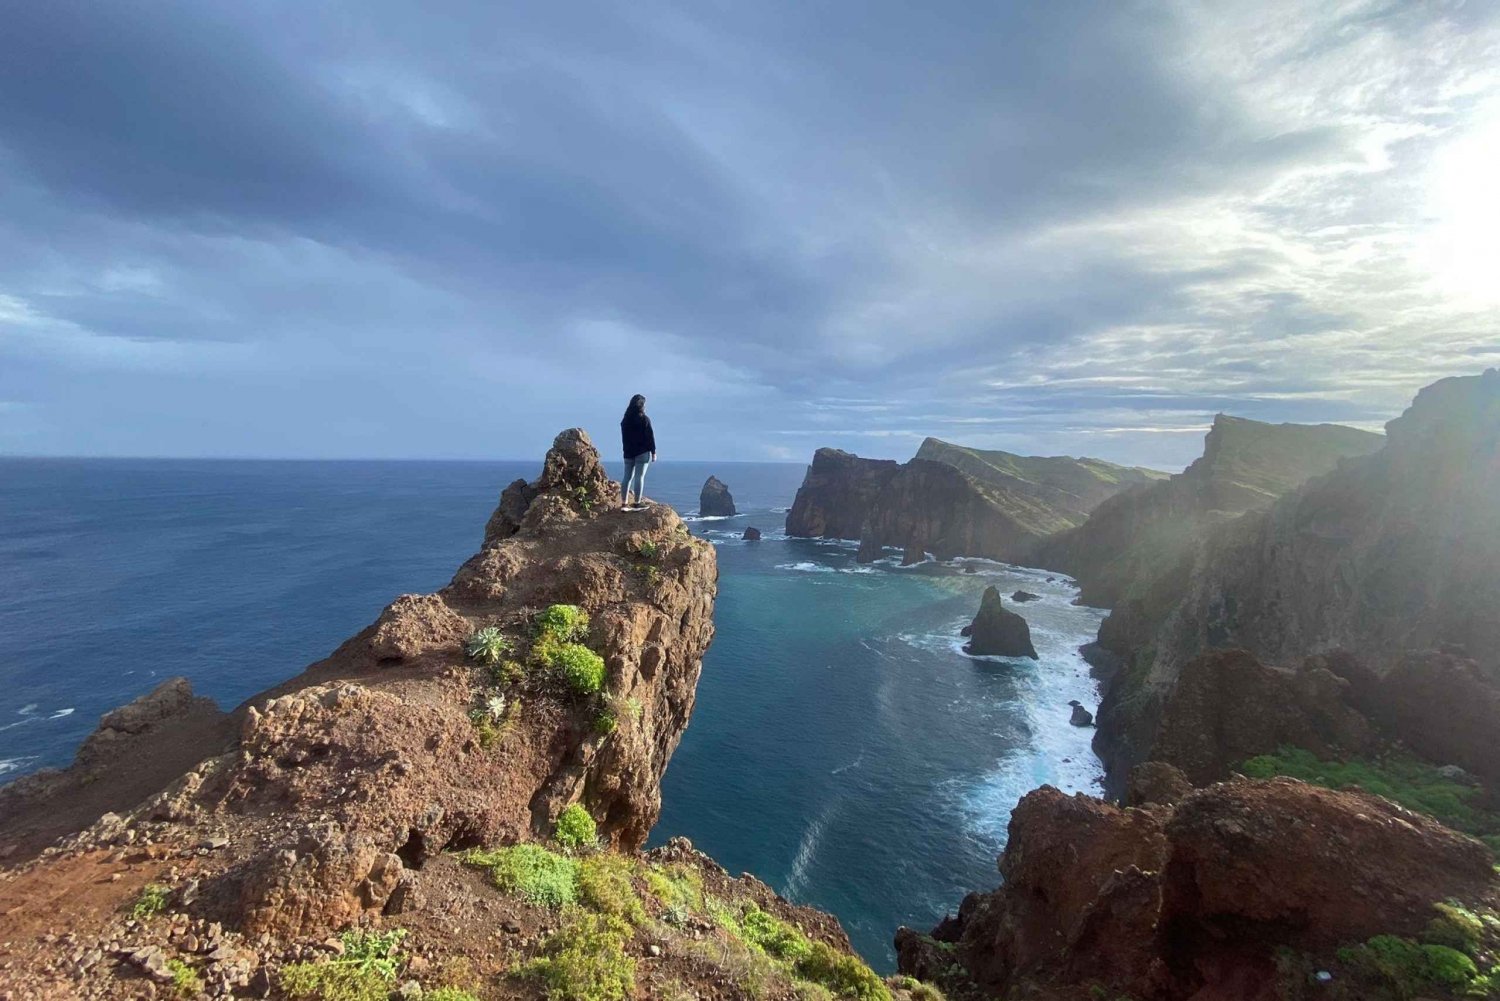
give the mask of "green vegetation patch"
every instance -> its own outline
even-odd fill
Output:
[[[518,968],[519,975],[537,980],[544,986],[549,1001],[622,1001],[633,994],[635,982],[635,961],[624,952],[632,933],[629,925],[619,918],[571,907],[565,914],[563,926],[543,943],[541,955]]]
[[[772,959],[793,979],[825,989],[834,996],[862,1001],[891,1001],[890,991],[883,981],[858,957],[842,953],[823,943],[811,939],[799,928],[770,914],[751,904],[737,917],[719,902],[710,900],[709,908],[718,924],[733,937]]]
[[[141,891],[131,909],[131,916],[139,921],[151,918],[165,910],[171,890],[167,886],[159,884],[147,884]]]
[[[1376,760],[1324,761],[1304,749],[1285,747],[1274,753],[1248,759],[1238,770],[1252,778],[1290,777],[1332,789],[1356,787],[1391,800],[1413,811],[1425,814],[1456,830],[1481,838],[1493,849],[1500,849],[1500,815],[1479,808],[1476,803],[1482,795],[1480,788],[1456,782],[1443,776],[1435,766],[1407,754],[1391,754]]]
[[[283,967],[279,977],[282,988],[290,998],[320,1001],[386,1001],[393,985],[406,962],[398,947],[407,934],[402,928],[384,932],[357,930],[346,931],[341,937],[342,954],[328,959],[292,964]]]
[[[632,877],[635,868],[628,859],[614,854],[602,853],[586,859],[580,863],[578,875],[578,894],[582,903],[596,912],[623,920],[635,927],[646,922],[646,913],[635,890]]]
[[[598,840],[597,824],[591,814],[580,803],[574,803],[563,810],[556,821],[554,837],[565,849],[574,850],[594,845]]]
[[[171,976],[171,990],[175,995],[185,998],[191,998],[201,993],[205,987],[203,979],[195,969],[179,958],[171,958],[166,961],[166,968]]]
[[[914,1001],[947,1001],[944,994],[938,987],[920,981],[913,977],[906,975],[899,975],[891,979],[890,985],[909,992]],[[1091,995],[1097,997],[1104,995],[1095,993],[1095,988],[1091,988]]]
[[[596,695],[603,689],[607,671],[603,658],[587,647],[579,643],[558,643],[549,641],[537,646],[537,655],[542,664],[556,675],[573,692],[580,695]]]
[[[470,991],[461,988],[449,986],[443,986],[432,990],[426,991],[422,994],[422,1001],[479,1001],[478,997]]]
[[[553,604],[538,615],[535,620],[538,639],[550,639],[558,643],[581,643],[588,637],[589,617],[579,606],[567,604]]]
[[[488,870],[496,886],[503,891],[517,894],[531,902],[546,907],[559,907],[576,902],[579,862],[550,851],[542,846],[530,843],[521,843],[493,850],[475,849],[462,853],[459,858],[463,863]]]
[[[1401,998],[1412,998],[1431,991],[1465,992],[1474,987],[1489,984],[1476,984],[1481,978],[1473,960],[1462,952],[1444,945],[1422,943],[1392,935],[1379,935],[1360,945],[1339,950],[1338,959],[1356,972],[1392,990]]]
[[[701,874],[691,867],[679,864],[653,865],[647,868],[643,875],[649,890],[669,911],[678,910],[689,913],[703,911],[705,904],[705,895]]]
[[[489,626],[475,632],[466,640],[465,651],[469,658],[482,665],[493,667],[498,666],[513,650],[513,644],[498,627]]]
[[[853,998],[859,1001],[892,1001],[889,990],[881,979],[858,957],[841,953],[822,942],[812,942],[809,953],[794,964],[793,971],[798,978],[821,985],[838,997]]]

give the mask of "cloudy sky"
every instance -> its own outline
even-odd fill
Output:
[[[581,423],[616,451],[614,426],[630,393],[647,393],[665,458],[806,459],[819,444],[905,458],[925,434],[1022,452],[1087,454],[1174,468],[1195,456],[1212,413],[1378,427],[1427,381],[1500,363],[1500,2],[979,3],[767,2],[468,4],[54,1],[6,4],[0,43],[0,454],[527,458],[539,455],[558,428]]]

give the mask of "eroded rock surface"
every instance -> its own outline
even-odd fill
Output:
[[[900,968],[909,973],[955,962],[962,975],[952,979],[992,997],[1089,997],[1091,990],[1155,1001],[1195,998],[1289,999],[1303,996],[1304,982],[1283,979],[1276,960],[1282,948],[1334,961],[1338,946],[1381,934],[1414,935],[1428,926],[1440,901],[1491,902],[1497,889],[1491,856],[1479,843],[1367,793],[1329,791],[1286,779],[1266,781],[1236,780],[1185,794],[1177,803],[1125,808],[1044,787],[1025,796],[1012,815],[1000,889],[967,897],[956,919],[947,919],[927,938],[905,929],[896,936]]]

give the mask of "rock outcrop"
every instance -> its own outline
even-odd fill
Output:
[[[26,971],[25,997],[137,997],[125,983],[179,953],[202,970],[220,996],[268,976],[289,957],[315,955],[328,936],[351,925],[383,922],[396,915],[434,957],[462,958],[494,975],[538,952],[557,913],[510,896],[458,865],[453,851],[549,838],[563,809],[580,805],[630,867],[660,811],[660,778],[692,712],[703,653],[711,640],[717,575],[714,551],[664,505],[624,513],[586,435],[576,430],[559,435],[536,482],[507,486],[482,546],[436,594],[399,596],[373,623],[305,672],[223,715],[175,681],[105,719],[70,771],[26,780],[6,789],[0,823],[0,876],[0,933],[12,972]],[[679,850],[660,864],[687,865],[728,898],[751,901],[846,956],[849,943],[832,919],[787,905],[759,883],[727,880],[718,869]],[[603,691],[589,695],[549,667],[537,615],[554,604],[575,605],[588,615],[584,626],[570,626],[580,662],[603,660]],[[104,814],[86,794],[132,769],[156,776],[155,784]],[[148,879],[167,885],[172,922],[128,922],[132,901]],[[502,635],[493,665],[466,659],[463,642],[484,627]],[[175,727],[187,742],[162,760],[179,763],[166,775],[147,757]],[[111,940],[147,966],[97,957]],[[215,952],[210,962],[183,944],[189,932]],[[50,814],[78,821],[69,833],[41,821]],[[497,952],[497,935],[513,923],[516,934]],[[38,837],[68,836],[39,854]],[[644,938],[630,947],[646,956]]]
[[[710,476],[704,484],[700,492],[699,515],[706,517],[730,517],[737,513],[732,495],[726,485],[715,476]]]
[[[1490,902],[1497,888],[1489,854],[1479,843],[1364,792],[1337,792],[1281,779],[1224,783],[1186,794],[1176,803],[1128,809],[1044,787],[1025,796],[1012,815],[1000,889],[966,898],[956,919],[948,919],[927,938],[903,928],[896,940],[901,971],[976,987],[984,996],[1063,998],[1124,995],[1154,1001],[1200,998],[1272,999],[1301,997],[1303,970],[1280,967],[1278,957],[1289,952],[1313,957],[1317,968],[1344,972],[1337,950],[1377,935],[1422,935],[1443,901]]]
[[[1106,690],[1096,743],[1117,790],[1129,768],[1150,751],[1163,709],[1185,666],[1207,648],[1242,647],[1265,664],[1296,664],[1312,655],[1344,650],[1377,677],[1387,675],[1412,654],[1445,647],[1469,651],[1481,674],[1492,674],[1500,663],[1500,586],[1500,370],[1478,376],[1447,379],[1423,389],[1404,415],[1388,423],[1385,446],[1371,455],[1347,460],[1261,510],[1251,511],[1208,532],[1172,588],[1119,605],[1108,621],[1130,667]]]
[[[969,638],[969,643],[965,645],[965,652],[977,656],[1023,657],[1039,659],[1031,640],[1029,626],[1022,616],[1005,608],[998,590],[992,585],[983,593],[979,610],[965,633]]]
[[[753,526],[748,526],[744,531],[741,538],[746,541],[760,541],[762,537],[761,531],[757,528]]]
[[[785,521],[788,536],[857,540],[871,504],[900,466],[896,461],[867,459],[833,448],[819,448],[816,453]]]

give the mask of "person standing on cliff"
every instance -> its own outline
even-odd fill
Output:
[[[634,510],[648,502],[643,493],[645,476],[649,464],[656,459],[656,444],[650,418],[645,414],[645,396],[637,394],[631,398],[621,422],[621,429],[626,473],[622,479],[622,504],[626,510]],[[635,506],[631,500],[632,494],[635,499]]]

